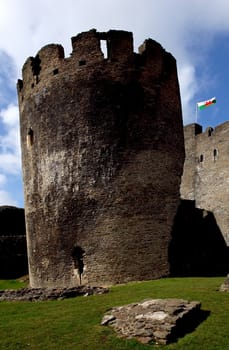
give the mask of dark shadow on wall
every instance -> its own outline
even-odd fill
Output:
[[[22,276],[28,274],[28,262],[27,258],[26,235],[24,209],[8,206],[1,206],[0,209],[0,279],[4,279],[17,278]]]
[[[200,209],[195,208],[195,201],[181,200],[175,220],[172,232],[172,239],[169,248],[169,252],[170,274],[173,276],[208,276],[227,275],[229,268],[229,249],[226,244],[222,234],[217,224],[213,213]]]

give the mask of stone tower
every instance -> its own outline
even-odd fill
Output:
[[[156,278],[169,273],[168,254],[168,246],[171,238],[170,233],[179,200],[179,190],[184,158],[183,131],[179,88],[175,59],[153,40],[148,38],[140,48],[138,54],[133,52],[133,38],[130,32],[111,30],[105,34],[92,30],[72,38],[73,51],[70,58],[65,58],[62,46],[54,44],[43,47],[35,57],[28,58],[23,67],[23,80],[18,81],[25,204],[30,281],[31,287],[69,287],[81,284],[101,285]],[[101,52],[101,41],[105,41],[107,46],[107,58]]]
[[[185,144],[186,156],[181,187],[181,198],[189,200],[194,200],[196,207],[213,213],[217,223],[227,245],[229,246],[229,162],[228,158],[229,152],[229,122],[225,122],[215,128],[209,127],[203,133],[201,125],[193,124],[187,125],[184,129]]]

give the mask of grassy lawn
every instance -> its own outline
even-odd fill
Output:
[[[0,349],[21,350],[120,350],[126,349],[143,350],[157,349],[170,350],[229,350],[229,293],[217,291],[219,287],[225,278],[170,278],[145,282],[133,283],[112,287],[110,293],[103,295],[73,298],[60,301],[36,302],[0,302]],[[100,326],[100,322],[104,313],[111,307],[142,300],[148,298],[169,298],[167,297],[201,301],[203,310],[210,311],[209,317],[193,332],[180,339],[175,343],[165,346],[143,345],[134,340],[118,339],[110,328]],[[24,286],[23,282],[9,281],[0,281],[0,289],[17,288]]]

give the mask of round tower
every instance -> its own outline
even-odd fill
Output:
[[[65,58],[62,46],[54,44],[43,47],[35,57],[28,58],[23,67],[23,79],[18,81],[22,154],[30,283],[32,287],[69,287],[81,284],[104,285],[161,277],[169,273],[168,252],[171,230],[179,199],[179,190],[184,158],[183,131],[179,88],[175,59],[153,40],[147,39],[137,53],[133,52],[133,33],[113,30],[103,33],[92,30],[72,38],[72,57]],[[103,54],[100,43],[105,40],[107,47],[107,59]]]

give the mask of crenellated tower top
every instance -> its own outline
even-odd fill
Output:
[[[60,44],[50,44],[45,46],[39,50],[35,57],[29,57],[24,64],[22,71],[22,80],[18,80],[17,88],[20,101],[22,102],[25,97],[34,93],[34,89],[48,86],[58,75],[65,76],[65,79],[72,74],[81,75],[82,69],[88,68],[94,70],[101,64],[104,65],[104,63],[111,66],[116,66],[129,61],[133,63],[135,67],[140,66],[147,69],[151,66],[150,70],[151,78],[161,78],[162,71],[166,72],[170,65],[174,68],[175,60],[172,55],[166,52],[159,43],[151,39],[147,39],[139,48],[139,54],[133,52],[133,36],[131,32],[118,30],[111,30],[107,32],[97,32],[94,28],[92,30],[78,34],[77,36],[72,37],[72,52],[70,57],[65,58],[64,49]],[[104,57],[102,49],[102,41],[105,41],[107,50],[107,57]]]

